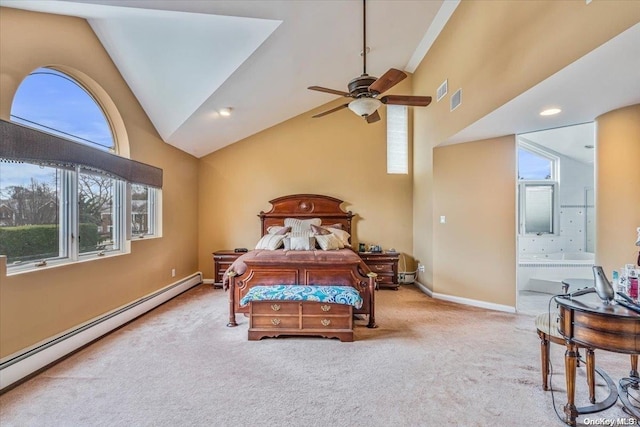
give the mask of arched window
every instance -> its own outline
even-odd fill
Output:
[[[128,251],[127,221],[145,226],[134,227],[137,238],[158,235],[159,226],[155,224],[158,189],[130,181],[111,171],[109,165],[117,157],[103,152],[116,153],[117,147],[108,119],[100,105],[83,85],[65,73],[49,68],[38,68],[25,78],[15,94],[10,115],[12,122],[60,137],[45,136],[51,140],[45,155],[0,161],[0,254],[6,255],[9,272],[25,270]],[[102,159],[98,162],[82,161],[74,162],[55,160],[59,146],[81,154],[84,159]],[[148,202],[136,201],[136,211],[131,213],[131,199],[127,200],[128,186],[133,187],[136,198],[147,197]],[[81,147],[73,142],[91,147]]]
[[[109,123],[102,109],[93,97],[79,82],[62,72],[49,68],[38,68],[27,76],[18,88],[13,101],[11,111],[11,120],[28,126],[106,151],[116,152],[116,147]]]

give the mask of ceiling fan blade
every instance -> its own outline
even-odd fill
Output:
[[[432,99],[430,96],[417,96],[395,95],[388,95],[379,99],[383,104],[396,105],[402,105],[423,107],[427,106],[431,103]]]
[[[311,117],[314,118],[322,117],[324,116],[334,112],[338,111],[347,107],[348,107],[349,104],[347,103],[334,108],[317,114]]]
[[[366,119],[367,123],[371,124],[380,120],[380,116],[378,111],[376,110],[375,112],[367,116]]]
[[[388,90],[394,86],[407,77],[405,73],[399,70],[391,68],[384,75],[377,79],[374,83],[369,86],[369,91],[375,93],[380,94]]]
[[[342,96],[348,97],[352,96],[349,93],[337,90],[335,90],[318,86],[311,86],[307,89],[323,92]]]

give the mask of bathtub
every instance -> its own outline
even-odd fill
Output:
[[[583,278],[588,279],[593,278],[592,268],[595,258],[593,253],[581,252],[572,253],[570,252],[558,252],[556,253],[538,253],[520,254],[518,265],[518,290],[541,292],[551,294],[557,294],[562,293],[562,287],[561,280],[568,278]]]
[[[592,266],[595,258],[594,253],[584,252],[558,252],[554,253],[539,253],[521,254],[519,258],[520,263],[556,261],[574,262],[576,260],[579,264],[583,261],[589,261]]]

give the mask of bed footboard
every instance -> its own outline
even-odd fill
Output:
[[[229,280],[229,320],[227,326],[232,327],[237,326],[236,313],[249,313],[249,306],[240,306],[239,302],[253,286],[286,285],[326,285],[351,286],[358,290],[364,302],[361,308],[353,310],[354,314],[363,314],[368,316],[367,328],[377,328],[375,321],[375,273],[361,274],[358,261],[348,262],[333,262],[286,264],[286,265],[261,262],[255,260],[246,262],[248,268],[241,276],[232,271],[228,272]]]

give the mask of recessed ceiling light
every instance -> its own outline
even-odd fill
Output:
[[[551,108],[541,111],[540,114],[542,116],[548,116],[557,114],[561,112],[562,110],[559,108]]]
[[[224,117],[227,117],[231,115],[232,108],[226,107],[228,108],[220,108],[219,110],[219,114]]]

